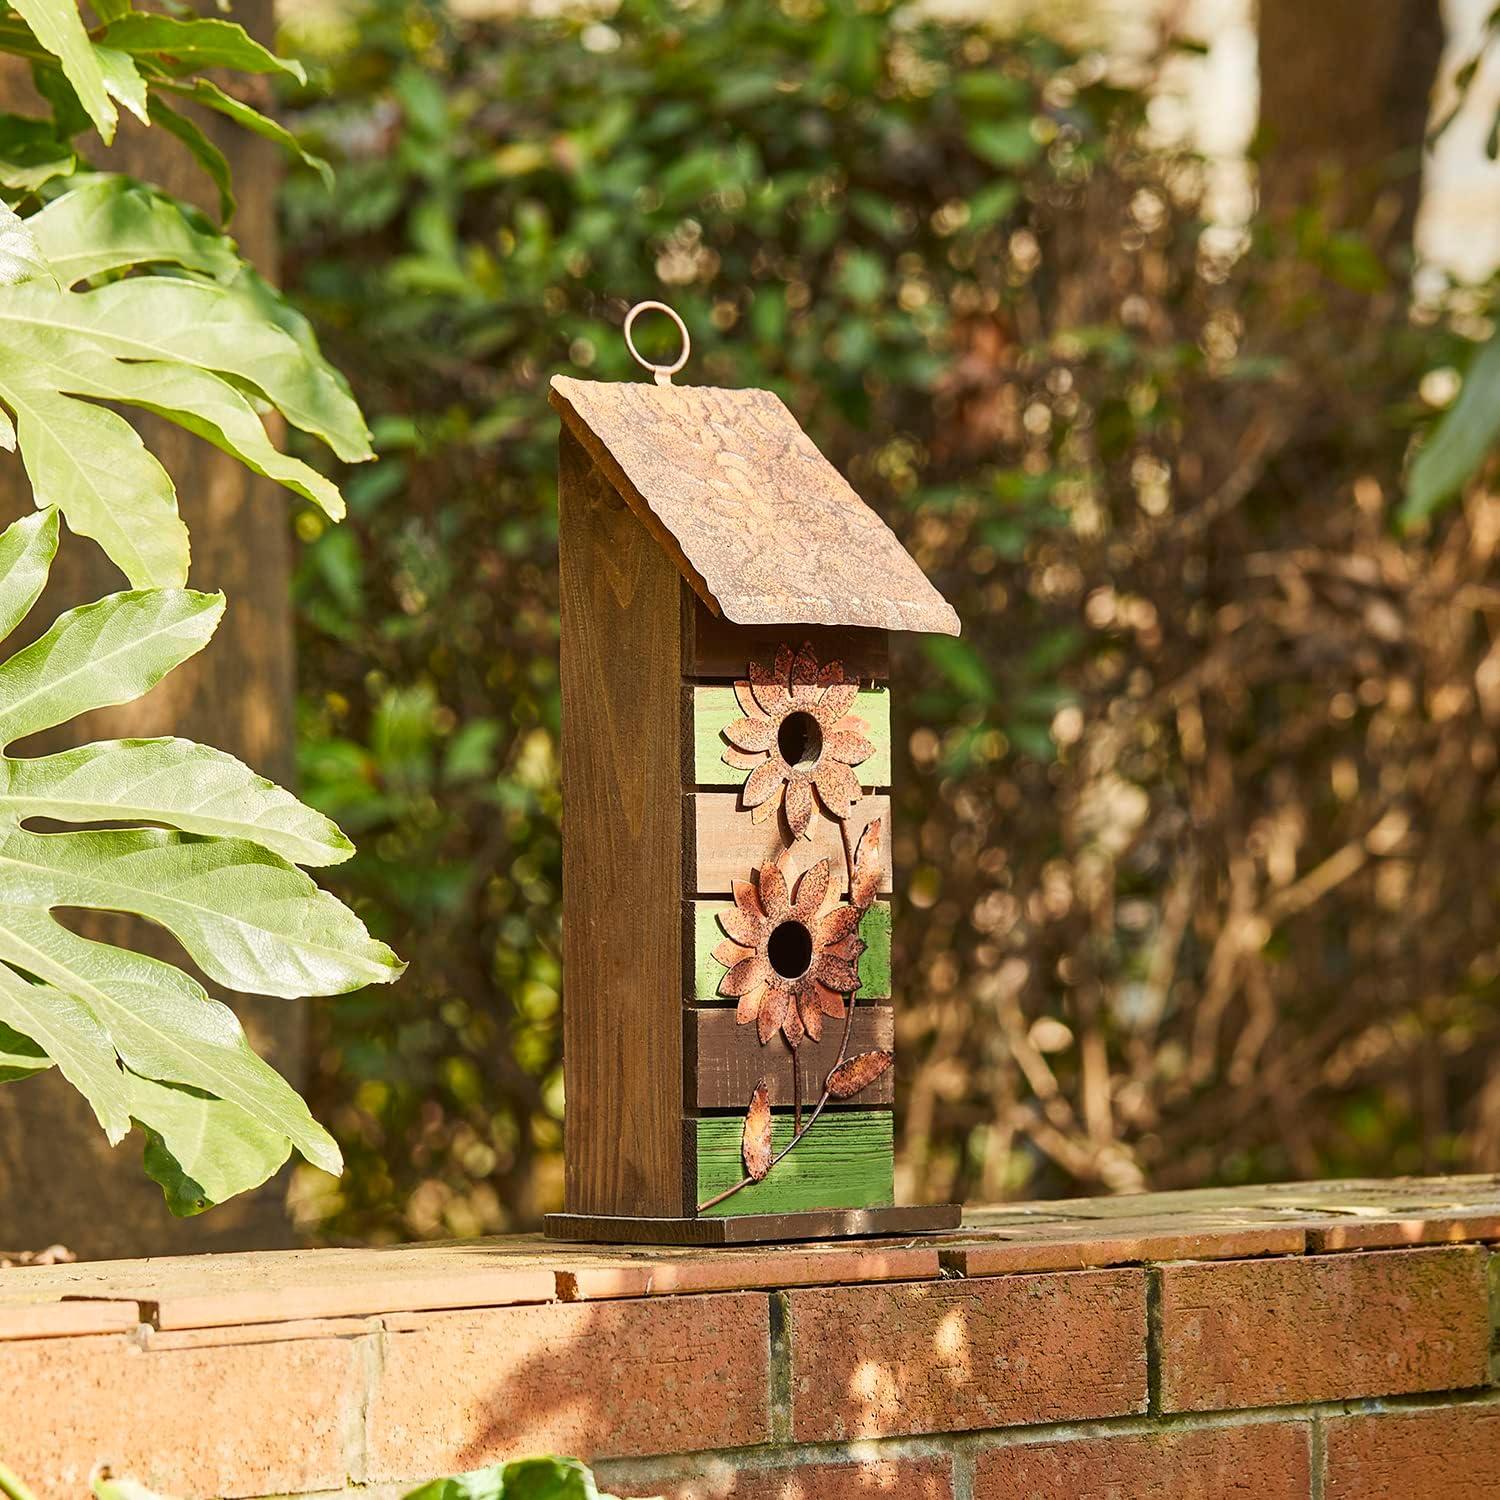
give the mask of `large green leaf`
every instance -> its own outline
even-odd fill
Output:
[[[160,823],[191,834],[252,840],[292,863],[321,867],[350,857],[354,846],[330,820],[223,752],[179,738],[119,740],[87,745],[36,759],[0,759],[0,821],[20,822],[34,817],[74,823],[109,820]]]
[[[1493,335],[1470,363],[1458,399],[1437,424],[1416,455],[1410,467],[1406,495],[1399,517],[1406,526],[1421,522],[1458,494],[1500,439],[1500,334]]]
[[[172,1213],[182,1217],[197,1214],[230,1196],[256,1186],[268,1179],[287,1159],[291,1145],[281,1132],[261,1126],[237,1106],[196,1091],[162,1084],[125,1073],[132,1118],[146,1130],[145,1170],[162,1188]]]
[[[159,83],[158,87],[226,116],[236,124],[276,144],[318,172],[325,186],[331,188],[333,184],[332,170],[326,160],[307,151],[296,137],[281,124],[230,94],[208,79],[196,78],[191,84]]]
[[[51,122],[10,114],[0,114],[0,185],[20,191],[33,192],[52,179],[73,172],[77,157],[70,146],[59,138]]]
[[[161,263],[172,264],[226,281],[234,278],[241,264],[233,241],[218,232],[208,222],[156,190],[117,174],[88,175],[25,221],[46,264],[64,288],[109,272]]]
[[[4,203],[0,201],[0,287],[10,287],[36,279],[50,279],[52,274],[47,266],[29,225]]]
[[[201,68],[225,68],[254,73],[284,72],[305,83],[305,74],[299,62],[281,58],[248,35],[239,24],[216,18],[179,18],[142,12],[111,23],[103,37],[108,46],[147,57],[174,74]]]
[[[56,56],[68,81],[106,144],[113,140],[118,113],[108,91],[105,73],[92,43],[83,25],[75,0],[10,0],[11,6],[27,24],[36,40],[46,51]]]
[[[181,142],[204,170],[218,189],[221,222],[227,223],[234,215],[236,203],[228,160],[222,151],[193,120],[173,109],[158,96],[153,102],[153,122],[166,130]]]
[[[368,434],[350,392],[323,361],[313,342],[274,322],[246,291],[241,275],[224,285],[178,276],[138,276],[79,293],[36,281],[0,290],[0,396],[15,414],[18,444],[39,505],[58,504],[73,530],[97,540],[134,585],[169,586],[185,582],[188,552],[171,479],[128,422],[96,402],[118,402],[151,410],[208,439],[253,468],[340,517],[344,503],[330,480],[272,445],[249,397],[258,395],[350,462],[371,456]],[[68,280],[156,258],[219,275],[233,269],[223,240],[158,197],[106,179],[65,194],[40,215],[42,242],[60,248]]]
[[[212,636],[224,609],[223,595],[180,590],[144,590],[117,594],[64,613],[35,641],[0,665],[0,749],[27,735],[61,724],[91,709],[127,702],[140,696],[177,665],[201,649]],[[0,614],[11,582],[7,578],[0,588]]]
[[[193,1212],[269,1177],[293,1147],[325,1171],[340,1171],[339,1151],[291,1087],[253,1052],[233,1012],[174,964],[78,936],[55,918],[60,909],[128,912],[161,924],[209,977],[235,990],[290,997],[336,993],[396,978],[403,966],[339,901],[316,886],[297,864],[329,864],[349,855],[349,843],[330,822],[229,756],[179,739],[108,741],[33,759],[0,757],[0,1082],[35,1071],[49,1058],[85,1094],[111,1141],[120,1139],[135,1119],[148,1130],[148,1166],[177,1212]],[[65,613],[36,641],[0,664],[0,747],[93,708],[136,698],[207,642],[222,610],[222,598],[178,589],[121,593]],[[58,537],[55,512],[17,521],[0,536],[0,625],[13,629],[40,591]],[[23,827],[23,822],[128,825],[54,832]]]

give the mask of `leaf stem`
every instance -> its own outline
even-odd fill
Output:
[[[0,1495],[6,1496],[8,1500],[37,1500],[34,1492],[12,1471],[4,1463],[0,1461]]]

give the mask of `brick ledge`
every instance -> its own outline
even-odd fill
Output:
[[[411,1313],[745,1290],[768,1290],[1095,1269],[1187,1260],[1216,1261],[1500,1240],[1500,1175],[1307,1183],[1014,1204],[967,1210],[961,1230],[904,1241],[863,1241],[735,1250],[569,1247],[533,1235],[389,1247],[225,1254],[0,1270],[0,1341],[128,1332],[141,1325],[163,1332],[260,1330],[249,1339],[313,1337],[330,1331],[358,1332],[358,1320]]]

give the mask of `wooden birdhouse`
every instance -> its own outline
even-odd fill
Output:
[[[887,527],[811,443],[780,398],[766,391],[675,386],[661,369],[654,384],[552,379],[551,401],[562,416],[559,491],[564,830],[565,1212],[548,1217],[548,1232],[563,1239],[704,1244],[914,1232],[956,1225],[955,1206],[895,1207],[893,1196],[893,1008],[921,979],[892,976],[889,631],[958,633],[958,619]]]

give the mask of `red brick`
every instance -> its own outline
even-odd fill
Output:
[[[798,1441],[834,1441],[889,1435],[933,1433],[1124,1414],[1145,1410],[1145,1274],[1137,1270],[1015,1276],[914,1285],[835,1288],[787,1292],[790,1314],[793,1433]]]
[[[1486,1383],[1489,1340],[1484,1252],[1468,1247],[1162,1266],[1161,1319],[1162,1408],[1168,1411],[1225,1409],[1473,1387]]]
[[[1192,1430],[1177,1429],[989,1448],[977,1456],[974,1494],[982,1500],[1031,1500],[1073,1497],[1077,1500],[1226,1500],[1227,1496],[1253,1493],[1255,1500],[1306,1500],[1310,1493],[1309,1428],[1301,1423],[1268,1423]]]
[[[607,1464],[599,1476],[605,1488],[625,1500],[640,1496],[663,1500],[881,1500],[952,1500],[951,1460],[945,1457],[795,1464],[772,1468],[743,1468],[723,1459],[695,1457],[627,1481],[610,1474]]]
[[[362,1388],[359,1348],[353,1340],[311,1339],[239,1347],[150,1351],[128,1338],[107,1336],[22,1342],[0,1346],[0,1455],[43,1499],[72,1500],[87,1492],[90,1473],[100,1464],[182,1500],[342,1488],[347,1478],[343,1439],[358,1413]]]
[[[1432,1214],[1404,1217],[1365,1218],[1351,1217],[1309,1231],[1309,1247],[1316,1251],[1329,1251],[1410,1246],[1500,1239],[1500,1214],[1478,1211],[1448,1214]]]
[[[110,1333],[133,1332],[142,1321],[137,1303],[126,1301],[77,1300],[67,1301],[0,1304],[0,1341]]]
[[[1486,1405],[1440,1408],[1417,1413],[1364,1416],[1333,1420],[1327,1423],[1325,1500],[1367,1500],[1379,1496],[1399,1496],[1403,1500],[1493,1500],[1500,1492],[1500,1407]]]
[[[385,1354],[368,1420],[368,1479],[425,1479],[531,1453],[563,1451],[586,1459],[693,1451],[756,1444],[769,1438],[769,1310],[766,1296],[753,1293],[728,1293],[647,1301],[557,1304],[449,1314],[401,1315],[389,1319]]]

